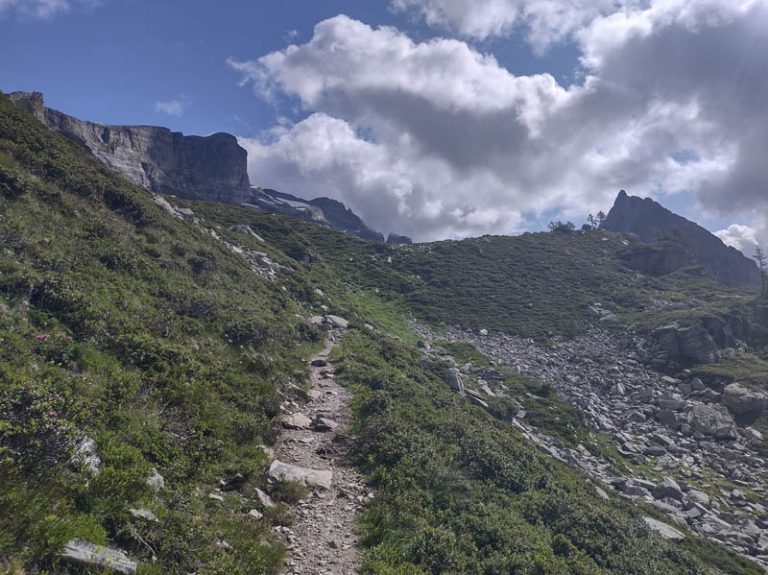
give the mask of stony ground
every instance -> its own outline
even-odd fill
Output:
[[[540,432],[526,421],[522,407],[513,421],[529,439],[539,444],[551,456],[583,471],[594,480],[598,493],[607,498],[607,491],[654,505],[669,514],[671,524],[648,523],[668,538],[680,538],[682,525],[703,536],[722,543],[768,567],[768,463],[756,450],[764,438],[748,425],[737,424],[726,404],[734,409],[733,394],[744,400],[743,390],[709,388],[687,371],[670,378],[650,367],[644,353],[644,340],[630,333],[617,334],[599,330],[571,339],[555,339],[550,346],[541,346],[531,340],[502,334],[475,333],[449,328],[439,339],[471,343],[496,363],[552,384],[572,403],[579,407],[588,426],[611,439],[624,462],[620,467],[590,453],[580,444],[575,450]],[[483,405],[507,391],[486,374],[468,365],[450,370],[446,382],[456,390],[458,373],[461,393],[478,405]],[[428,329],[419,327],[427,340],[434,338]],[[445,351],[435,348],[430,353],[445,357]]]
[[[366,501],[374,495],[365,487],[361,476],[348,461],[348,452],[351,442],[348,431],[351,420],[349,404],[352,395],[335,381],[332,364],[328,363],[328,357],[340,334],[339,330],[331,330],[325,348],[310,364],[311,387],[309,391],[310,401],[301,405],[290,403],[284,406],[286,413],[283,422],[285,430],[275,447],[275,456],[278,461],[295,466],[308,477],[307,483],[311,489],[310,495],[291,508],[298,521],[292,526],[275,528],[283,534],[289,550],[284,573],[288,575],[350,575],[358,572],[360,563],[355,527],[357,514]],[[321,473],[313,475],[312,470],[330,472],[330,477]]]

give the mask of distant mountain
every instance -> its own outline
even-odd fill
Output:
[[[114,126],[85,121],[46,107],[42,93],[14,92],[8,95],[12,101],[51,129],[61,133],[86,148],[103,163],[140,185],[155,192],[187,199],[247,205],[271,213],[280,213],[323,224],[354,236],[373,241],[385,242],[384,236],[368,227],[360,218],[338,201],[327,198],[307,200],[272,190],[251,187],[247,170],[247,153],[230,134],[218,133],[207,136],[188,136],[162,127],[146,126]],[[393,234],[387,239],[391,243],[410,243],[410,238]]]
[[[760,273],[755,263],[734,248],[727,246],[716,236],[702,227],[670,211],[651,199],[629,196],[623,189],[618,195],[602,226],[605,230],[634,234],[647,245],[633,247],[624,254],[626,261],[633,267],[644,273],[663,275],[687,266],[700,265],[704,272],[727,286],[755,290],[759,289],[761,282]]]
[[[270,189],[254,187],[252,196],[245,205],[251,206],[267,212],[287,215],[318,223],[324,224],[351,235],[374,241],[383,242],[385,237],[381,234],[367,227],[361,219],[350,210],[345,207],[343,203],[327,198],[319,198],[311,200],[307,200],[285,193]]]

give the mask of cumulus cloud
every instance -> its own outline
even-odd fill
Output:
[[[183,116],[187,105],[185,99],[174,99],[176,100],[164,101],[155,101],[155,112],[179,118]]]
[[[738,224],[733,224],[724,229],[716,231],[715,234],[727,245],[735,248],[741,251],[750,258],[753,255],[756,247],[761,245],[757,238],[757,230],[750,226]]]
[[[23,16],[43,19],[47,19],[59,14],[65,13],[69,11],[74,7],[93,8],[99,4],[101,0],[0,0],[0,16],[14,12]]]
[[[725,214],[759,199],[767,173],[759,153],[768,147],[768,112],[764,105],[768,76],[760,55],[768,52],[767,2],[657,0],[639,5],[624,4],[611,13],[591,13],[567,28],[579,44],[587,74],[580,85],[562,86],[549,74],[517,76],[462,40],[439,38],[417,43],[393,27],[374,28],[342,15],[319,23],[310,41],[245,62],[229,62],[263,98],[294,97],[309,116],[295,124],[281,124],[260,139],[243,142],[250,152],[250,173],[253,182],[304,195],[324,195],[341,199],[380,230],[408,233],[419,239],[512,232],[520,228],[526,214],[559,211],[559,217],[581,218],[588,212],[607,207],[618,188],[654,196],[695,189],[705,206]],[[579,3],[551,1],[537,4],[566,10]],[[543,27],[557,34],[566,29],[556,22]],[[418,4],[435,7],[444,4],[436,0]],[[404,8],[417,3],[403,0],[395,3]],[[517,4],[517,19],[526,6]]]
[[[628,9],[641,4],[643,0],[566,0],[392,0],[390,4],[395,11],[405,12],[421,17],[430,25],[453,31],[467,38],[482,40],[490,37],[507,36],[523,28],[529,40],[537,50],[543,50],[553,43],[568,37],[600,15]]]

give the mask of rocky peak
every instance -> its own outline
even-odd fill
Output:
[[[687,266],[701,266],[704,272],[727,286],[755,290],[760,287],[760,273],[755,263],[737,250],[724,244],[718,237],[702,227],[670,211],[651,199],[631,196],[621,189],[602,226],[606,230],[633,234],[648,246],[635,246],[625,254],[627,263],[632,267],[646,273],[662,275]]]
[[[247,172],[247,153],[231,134],[219,133],[208,136],[188,136],[162,127],[148,126],[117,126],[85,121],[46,107],[42,93],[13,92],[9,98],[51,129],[61,133],[84,146],[101,161],[138,184],[155,192],[191,199],[235,203],[245,201],[250,194],[250,184]]]
[[[45,123],[45,112],[44,97],[42,93],[38,92],[26,93],[28,92],[13,92],[8,95],[10,100],[23,109],[39,121]]]

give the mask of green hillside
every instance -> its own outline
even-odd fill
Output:
[[[316,226],[239,208],[188,203],[201,220],[173,216],[147,192],[112,173],[71,142],[51,132],[0,96],[0,559],[0,566],[13,574],[88,573],[56,558],[63,545],[73,537],[122,548],[139,561],[139,574],[235,574],[278,573],[286,550],[270,528],[291,523],[291,509],[283,503],[256,521],[246,515],[255,503],[252,487],[261,486],[268,457],[263,448],[275,441],[280,403],[306,382],[306,358],[324,337],[308,320],[323,305],[354,320],[335,356],[340,380],[355,392],[356,461],[379,494],[361,518],[366,574],[759,573],[758,568],[721,548],[689,536],[679,544],[664,541],[645,527],[639,509],[616,499],[602,500],[587,479],[538,451],[498,410],[497,417],[458,398],[442,381],[445,365],[422,358],[406,322],[409,314],[432,322],[511,330],[538,337],[582,329],[592,321],[586,304],[596,300],[625,314],[641,309],[654,283],[622,268],[614,256],[622,240],[597,233],[571,236],[535,235],[399,247],[368,243]],[[538,383],[512,382],[521,399],[551,414],[540,418],[542,427],[574,438],[586,432],[562,401],[534,397]],[[252,269],[240,248],[268,253],[275,274]],[[81,457],[87,441],[97,446],[98,474]],[[233,493],[220,503],[207,495],[223,482]],[[136,520],[130,508],[151,509],[158,521]],[[159,491],[146,481],[158,473],[165,479]],[[233,226],[247,223],[260,238]]]

